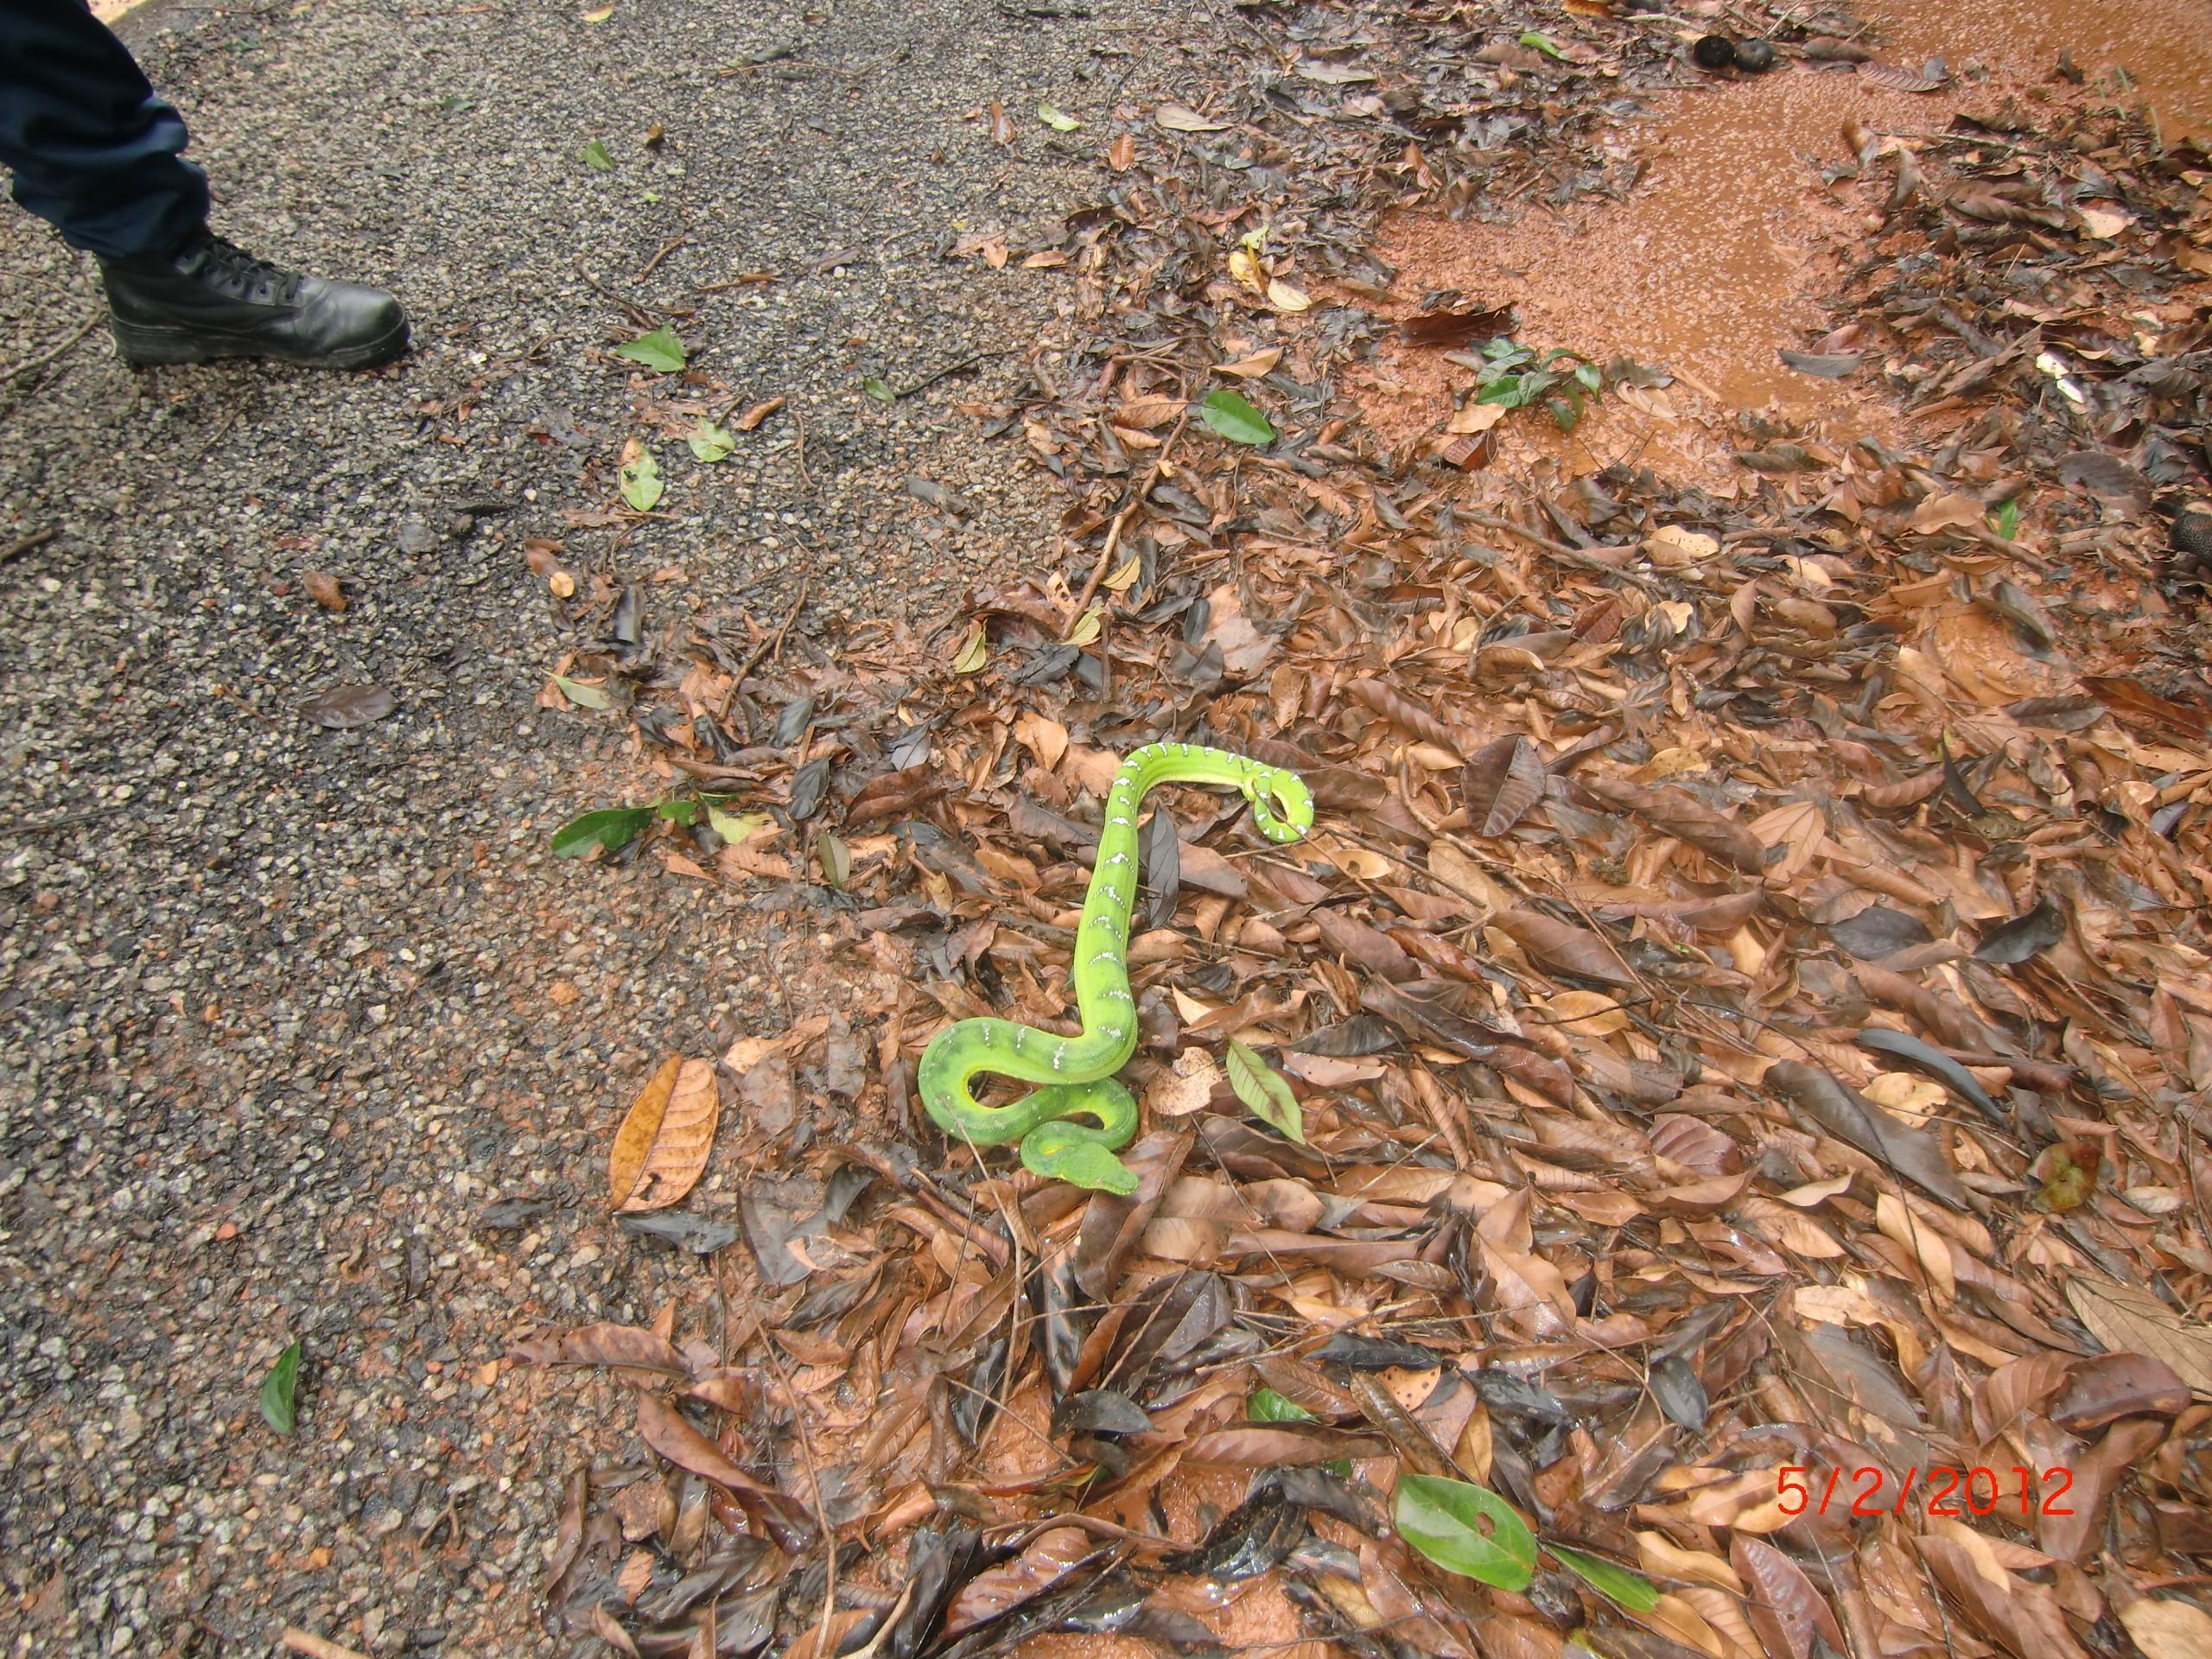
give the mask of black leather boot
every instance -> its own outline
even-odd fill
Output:
[[[123,358],[135,365],[197,363],[222,358],[266,357],[303,366],[358,369],[386,361],[406,349],[408,321],[396,297],[382,290],[273,266],[203,229],[168,255],[100,260],[111,310],[111,327]]]

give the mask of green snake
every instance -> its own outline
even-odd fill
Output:
[[[1072,977],[1083,1030],[1071,1037],[989,1016],[963,1020],[938,1033],[923,1055],[917,1078],[924,1105],[940,1128],[977,1147],[1019,1142],[1020,1160],[1031,1171],[1088,1188],[1127,1195],[1136,1188],[1136,1176],[1115,1154],[1135,1135],[1138,1109],[1128,1090],[1113,1077],[1136,1050],[1140,1029],[1127,971],[1126,948],[1137,888],[1138,805],[1147,791],[1166,782],[1232,785],[1249,801],[1260,832],[1276,843],[1297,840],[1312,826],[1314,814],[1311,791],[1295,773],[1222,750],[1173,742],[1147,745],[1130,754],[1112,785],[1075,945]],[[985,1071],[1039,1086],[1016,1102],[995,1109],[976,1102],[970,1084]],[[1081,1116],[1096,1125],[1068,1122]]]

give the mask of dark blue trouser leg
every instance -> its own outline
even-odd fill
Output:
[[[112,258],[166,252],[205,222],[209,204],[205,175],[180,156],[188,136],[178,111],[157,98],[126,47],[92,15],[85,0],[0,0],[0,165],[12,171],[14,197],[24,207],[56,226],[71,245]]]

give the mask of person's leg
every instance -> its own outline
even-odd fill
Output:
[[[0,162],[13,173],[15,200],[57,227],[71,245],[111,258],[168,253],[207,221],[209,197],[204,174],[181,156],[188,136],[177,111],[158,99],[123,42],[92,16],[83,0],[0,0]]]
[[[68,242],[99,257],[118,350],[132,364],[199,362],[222,357],[266,356],[303,365],[356,368],[385,361],[406,348],[409,325],[396,298],[378,289],[284,270],[250,256],[208,231],[206,176],[180,157],[188,137],[181,117],[156,96],[124,45],[92,16],[86,0],[0,0],[0,162],[13,173],[16,200],[56,226]]]

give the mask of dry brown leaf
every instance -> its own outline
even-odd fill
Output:
[[[718,1074],[715,1061],[671,1056],[636,1098],[617,1132],[608,1159],[610,1204],[617,1211],[635,1212],[660,1209],[681,1200],[698,1180],[710,1152],[721,1109]]]
[[[2204,1321],[2177,1313],[2152,1292],[2097,1275],[2077,1272],[2066,1280],[2064,1291],[2077,1316],[2109,1352],[2145,1354],[2165,1364],[2201,1398],[2212,1398],[2212,1331]]]
[[[347,608],[347,601],[336,577],[321,569],[308,569],[302,573],[302,584],[316,604],[326,611],[340,613]]]
[[[2148,1659],[2212,1659],[2212,1616],[2194,1604],[2178,1599],[2143,1597],[2120,1611],[2119,1618],[2131,1638]]]

